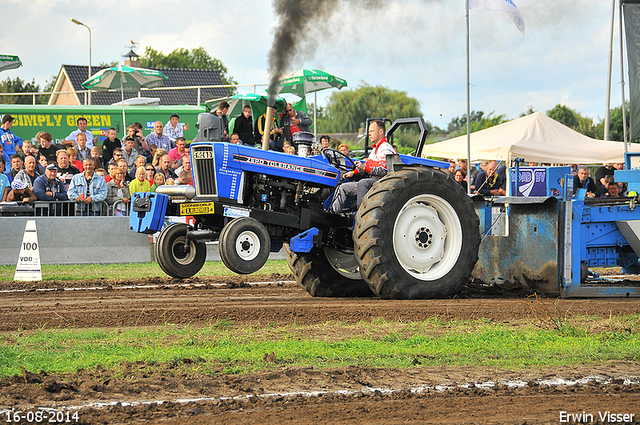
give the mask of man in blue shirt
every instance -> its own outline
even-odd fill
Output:
[[[3,155],[5,157],[5,161],[13,155],[17,153],[16,147],[21,147],[24,140],[17,136],[10,130],[12,126],[14,118],[8,114],[3,116],[2,121],[0,128],[0,142],[3,146],[4,150]]]

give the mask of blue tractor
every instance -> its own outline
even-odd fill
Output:
[[[480,241],[479,222],[472,200],[446,170],[448,163],[419,158],[428,131],[422,118],[396,120],[387,130],[388,139],[401,125],[419,125],[420,133],[415,155],[390,155],[387,159],[388,174],[376,182],[357,211],[348,209],[339,214],[330,213],[327,209],[344,173],[355,168],[354,160],[333,149],[325,149],[321,155],[307,156],[313,134],[295,133],[299,156],[220,142],[220,121],[214,114],[200,114],[198,121],[198,141],[191,144],[191,152],[194,186],[161,186],[156,193],[135,194],[130,220],[132,230],[145,233],[160,232],[155,243],[155,256],[163,271],[175,278],[191,278],[203,267],[207,253],[205,242],[219,241],[220,258],[230,270],[240,274],[254,273],[264,265],[270,253],[286,248],[288,263],[296,279],[312,296],[333,297],[377,296],[390,299],[438,298],[455,294],[470,277],[477,260]],[[167,217],[188,216],[189,222],[164,225]]]

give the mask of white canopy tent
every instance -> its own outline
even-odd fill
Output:
[[[618,142],[596,140],[581,134],[539,112],[536,112],[521,118],[476,132],[470,134],[471,160],[502,160],[509,161],[515,158],[522,158],[526,161],[548,163],[577,164],[595,164],[624,162],[624,143]],[[423,156],[447,158],[467,158],[467,135],[424,146]],[[640,144],[629,144],[628,152],[640,152]]]

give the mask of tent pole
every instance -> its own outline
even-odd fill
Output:
[[[467,111],[467,165],[467,193],[471,195],[471,182],[469,178],[471,166],[470,134],[470,46],[469,35],[470,31],[469,16],[469,0],[465,0],[466,16],[466,81]]]

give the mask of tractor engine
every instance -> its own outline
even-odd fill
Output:
[[[321,204],[324,200],[322,196],[328,197],[330,193],[329,189],[323,192],[322,188],[314,187],[307,183],[298,180],[264,174],[250,174],[246,188],[248,195],[245,199],[248,206],[254,208],[270,211],[286,213],[299,213],[301,203],[316,203]]]

